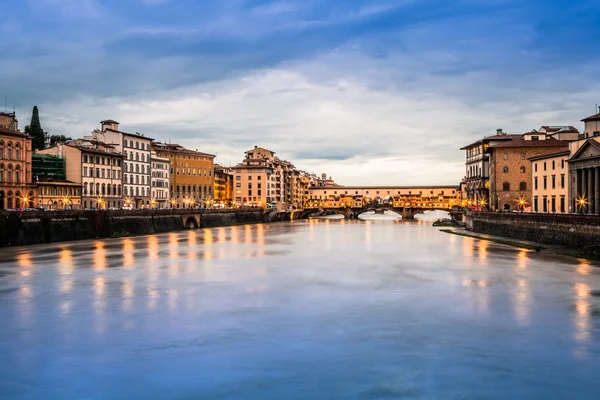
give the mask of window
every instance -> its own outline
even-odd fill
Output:
[[[547,189],[547,176],[543,176],[543,189]]]
[[[237,175],[236,178],[236,180],[241,180],[241,176]]]
[[[553,195],[551,199],[551,210],[554,214],[556,211],[556,196]]]
[[[526,168],[523,166],[520,167],[520,172],[523,173],[525,173],[526,172]]]
[[[565,160],[563,160],[565,159],[561,160],[561,168],[564,169]]]
[[[543,202],[542,206],[543,208],[543,212],[547,212],[548,211],[547,196],[543,196],[542,202]]]
[[[547,164],[545,161],[543,164],[543,170],[546,171],[547,169]]]
[[[555,189],[556,187],[556,176],[554,175],[551,176],[552,180],[552,189]]]
[[[533,210],[534,212],[538,212],[539,208],[538,207],[538,197],[536,196],[534,196],[533,203]]]
[[[561,189],[564,189],[565,187],[565,174],[561,174],[561,181],[560,186],[561,184]]]
[[[236,187],[238,188],[241,187],[241,183],[237,182],[239,183],[236,183]]]
[[[563,195],[561,195],[560,200],[560,212],[563,213],[565,212],[565,196]]]
[[[520,186],[519,184],[520,189],[518,190],[522,191],[526,191],[527,190],[526,185],[527,187],[526,182],[520,182]]]
[[[555,160],[553,160],[552,163],[552,168],[554,171],[555,167]]]
[[[538,188],[538,177],[535,177],[534,180],[534,189],[537,190]]]
[[[510,184],[508,182],[504,182],[503,185],[503,189],[501,190],[506,191],[510,191]]]
[[[508,173],[509,169],[506,165],[503,169],[504,174],[505,173]]]
[[[525,160],[526,158],[526,153],[521,153],[521,159]]]

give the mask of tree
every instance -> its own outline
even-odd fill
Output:
[[[66,137],[66,136],[62,134],[60,135],[51,135],[50,138],[50,144],[51,146],[57,143],[68,141],[73,139],[70,137]]]
[[[31,124],[25,127],[25,132],[32,137],[32,144],[33,150],[40,149],[44,149],[44,133],[41,127],[39,116],[39,112],[37,106],[34,106],[32,113]]]

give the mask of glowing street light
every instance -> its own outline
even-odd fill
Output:
[[[519,197],[518,203],[521,209],[521,212],[523,212],[525,207],[527,204],[526,198],[522,197],[520,199]]]
[[[580,209],[580,213],[583,213],[583,209],[587,204],[587,199],[584,197],[582,196],[577,199],[577,204],[579,205]]]
[[[100,207],[100,208],[104,209],[104,204],[105,202],[103,198],[102,197],[98,197],[97,200],[98,204]]]
[[[177,204],[177,200],[173,199],[170,201],[172,208],[174,208]]]
[[[70,202],[71,201],[69,197],[67,196],[66,196],[62,198],[63,206],[64,209],[66,209],[66,208]]]
[[[154,208],[156,203],[156,201],[154,198],[150,200],[151,209],[152,208]]]
[[[28,206],[29,201],[30,201],[28,196],[26,195],[25,195],[21,198],[22,204],[22,208],[26,208],[27,204]]]
[[[131,206],[133,202],[133,200],[129,197],[127,197],[124,202],[127,207]]]

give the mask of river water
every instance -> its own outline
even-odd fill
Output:
[[[600,394],[600,270],[597,265],[547,252],[538,253],[439,232],[427,222],[296,221],[291,223],[226,227],[131,238],[0,249],[0,399],[386,399],[597,399]]]

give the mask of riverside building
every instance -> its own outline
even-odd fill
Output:
[[[528,158],[531,163],[532,173],[532,204],[530,205],[523,202],[520,206],[524,209],[527,208],[534,212],[566,213],[571,211],[571,207],[568,202],[569,185],[567,161],[570,153],[568,149],[561,151],[532,157]]]
[[[214,176],[214,155],[187,149],[177,144],[170,144],[153,142],[153,147],[158,157],[162,157],[167,158],[170,162],[170,202],[172,207],[203,207],[211,204],[213,200]]]
[[[170,203],[170,171],[171,167],[170,160],[165,157],[159,157],[154,150],[151,153],[151,199],[150,203],[152,208],[167,208]]]
[[[95,130],[92,134],[93,139],[107,143],[114,149],[114,151],[123,155],[123,166],[122,170],[123,176],[122,183],[123,187],[124,207],[129,208],[143,208],[151,206],[151,151],[152,139],[147,137],[140,133],[130,133],[119,130],[119,122],[112,120],[105,120],[100,122],[101,126],[101,130]]]

